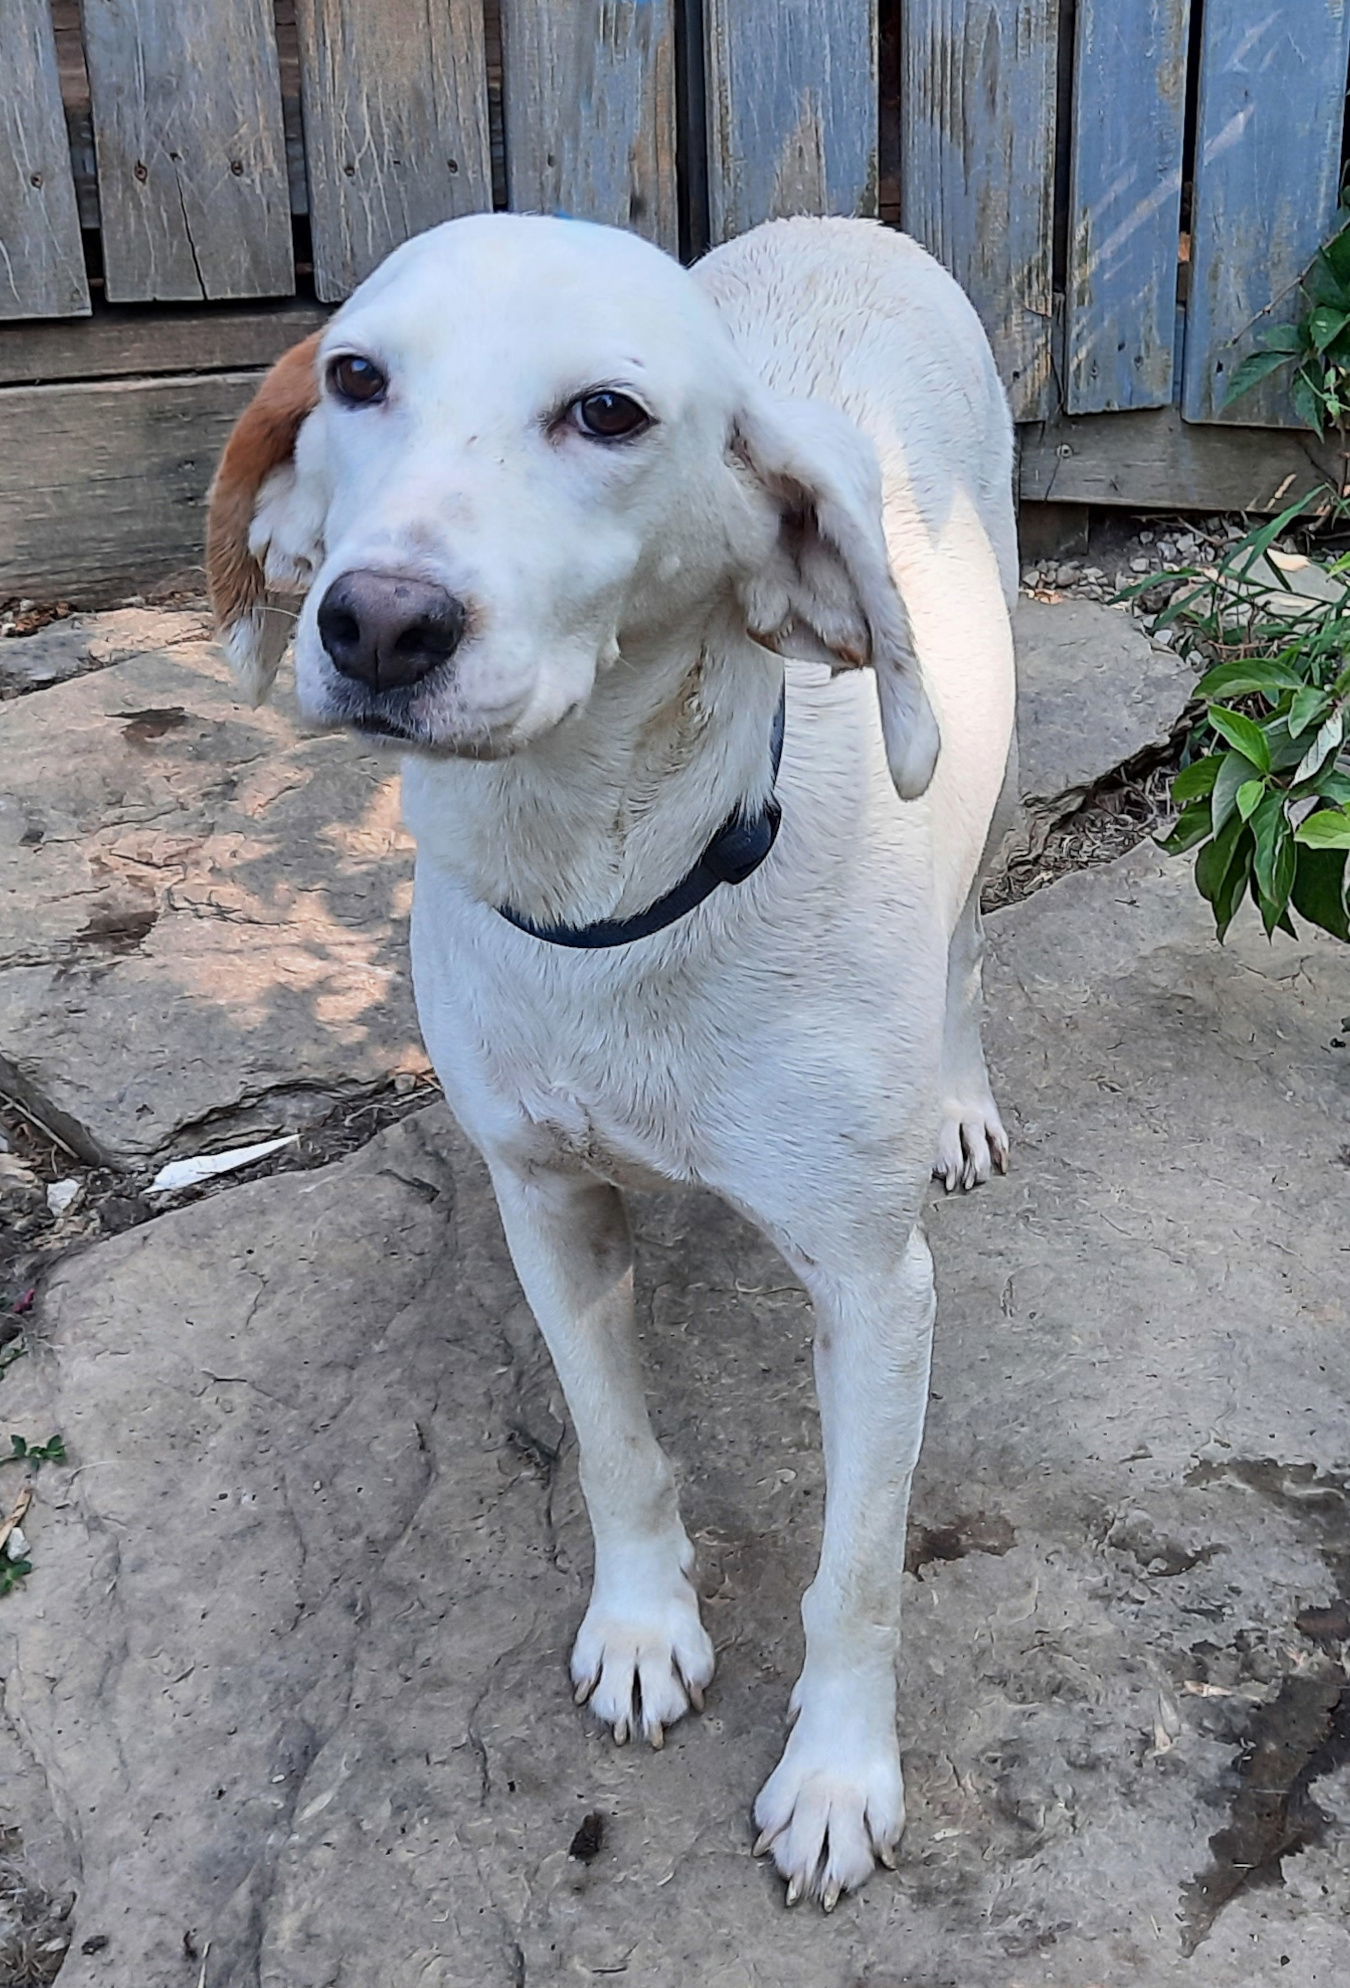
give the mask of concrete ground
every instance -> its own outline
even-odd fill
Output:
[[[584,1600],[589,1550],[562,1404],[509,1268],[482,1169],[424,1085],[401,956],[408,867],[387,770],[339,740],[295,740],[284,717],[239,712],[193,625],[149,613],[119,661],[102,626],[46,631],[56,664],[27,649],[0,717],[0,860],[13,908],[0,958],[0,1073],[17,1104],[0,1189],[12,1230],[6,1302],[26,1352],[0,1380],[0,1433],[64,1437],[70,1462],[41,1468],[24,1524],[34,1571],[0,1603],[0,1982],[107,1988],[504,1988],[621,1978],[643,1988],[1333,1988],[1349,1980],[1350,1424],[1344,1332],[1350,1249],[1350,958],[1317,936],[1270,945],[1244,920],[1221,951],[1186,870],[1151,847],[1063,876],[991,918],[990,1055],[1016,1145],[1010,1178],[931,1209],[942,1302],[930,1418],[909,1543],[901,1710],[910,1817],[900,1866],[829,1917],[783,1909],[781,1884],[750,1858],[749,1802],[777,1754],[821,1512],[806,1300],[765,1244],[720,1207],[685,1192],[637,1203],[642,1314],[659,1429],[679,1467],[719,1669],[704,1716],[672,1731],[663,1754],[614,1747],[571,1708],[564,1658]],[[1025,838],[1174,724],[1190,679],[1110,610],[1082,601],[1023,621]],[[301,1141],[240,1184],[167,1206],[147,1188],[163,1159],[292,1129]]]

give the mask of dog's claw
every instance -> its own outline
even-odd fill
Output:
[[[690,1704],[695,1712],[702,1713],[704,1708],[705,1698],[703,1687],[696,1683],[686,1683],[686,1689]]]
[[[616,1744],[620,1746],[626,1744],[630,1736],[630,1721],[626,1718],[619,1718],[613,1725],[613,1737]]]
[[[753,1846],[752,1857],[759,1858],[766,1854],[774,1840],[775,1833],[766,1829],[760,1832]]]
[[[821,1902],[823,1911],[828,1914],[834,1910],[840,1898],[842,1887],[838,1881],[834,1880],[827,1885],[822,1895]]]
[[[664,1727],[658,1722],[649,1731],[647,1735],[651,1747],[655,1750],[663,1750],[665,1742],[665,1736]]]
[[[877,1859],[884,1868],[892,1871],[896,1870],[896,1858],[894,1846],[886,1845],[876,1848]]]
[[[583,1679],[576,1684],[574,1690],[574,1704],[578,1706],[584,1705],[596,1687],[597,1678],[593,1677],[589,1679]]]
[[[790,1908],[796,1905],[803,1892],[803,1880],[795,1874],[788,1882],[786,1893],[786,1906]]]

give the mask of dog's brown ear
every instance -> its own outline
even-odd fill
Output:
[[[736,425],[732,450],[778,509],[777,537],[768,560],[741,585],[748,630],[757,640],[785,655],[825,661],[835,670],[871,665],[876,678],[882,727],[893,784],[903,800],[919,797],[930,783],[940,746],[938,728],[924,688],[907,613],[892,575],[883,529],[881,476],[875,450],[859,428],[842,412],[824,403],[754,394]]]
[[[320,399],[315,363],[321,332],[315,332],[286,352],[269,371],[230,436],[211,487],[208,503],[206,558],[210,598],[217,634],[242,689],[256,705],[267,697],[294,618],[267,604],[267,582],[303,592],[321,555],[322,503],[313,474],[302,478],[295,459],[303,424]]]

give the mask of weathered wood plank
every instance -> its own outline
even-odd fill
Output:
[[[726,240],[765,220],[801,213],[875,214],[878,175],[877,0],[755,0],[705,0],[710,223],[713,242]]]
[[[1029,425],[1021,431],[1018,488],[1023,500],[1118,506],[1134,509],[1273,512],[1326,482],[1335,487],[1345,479],[1345,461],[1339,449],[1320,445],[1306,433],[1189,424],[1175,406],[1157,410],[1102,414]]]
[[[1016,417],[1024,419],[1049,413],[1052,399],[1052,257],[1058,0],[908,0],[902,15],[901,224],[956,276],[970,296],[990,336]]]
[[[230,370],[270,365],[282,352],[326,321],[328,310],[313,304],[293,302],[209,311],[187,308],[154,311],[109,308],[84,321],[0,328],[0,384],[35,384],[152,374]]]
[[[316,292],[323,301],[339,301],[399,243],[434,224],[491,205],[491,178],[482,11],[474,0],[301,0],[297,0],[302,94],[308,163]]]
[[[1342,128],[1350,41],[1350,5],[1336,0],[1206,0],[1202,44],[1183,407],[1189,421],[1298,425],[1283,386],[1272,382],[1225,408],[1226,385],[1234,369],[1255,346],[1261,328],[1297,315],[1295,283],[1330,229],[1339,191]]]
[[[565,213],[576,217],[631,228],[673,251],[679,245],[675,152],[674,0],[502,0],[503,100],[508,197],[513,209]]]
[[[172,378],[0,390],[0,593],[90,602],[201,564],[205,492],[230,428],[263,375],[252,371]]]
[[[86,314],[90,308],[73,178],[60,92],[52,22],[46,0],[7,0],[4,10],[5,79],[0,94],[0,319]]]
[[[1189,0],[1078,0],[1074,70],[1075,115],[1070,140],[1070,205],[1066,307],[1066,405],[1071,413],[1163,406],[1171,402],[1176,314]]]
[[[294,289],[284,135],[270,0],[84,0],[83,18],[97,164],[107,296],[114,302],[227,299],[285,294]]]

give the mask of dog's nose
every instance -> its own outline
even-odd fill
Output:
[[[328,587],[318,611],[318,629],[323,648],[339,672],[378,691],[413,685],[452,655],[462,638],[467,618],[463,604],[436,583],[368,570],[352,570],[340,576]]]

